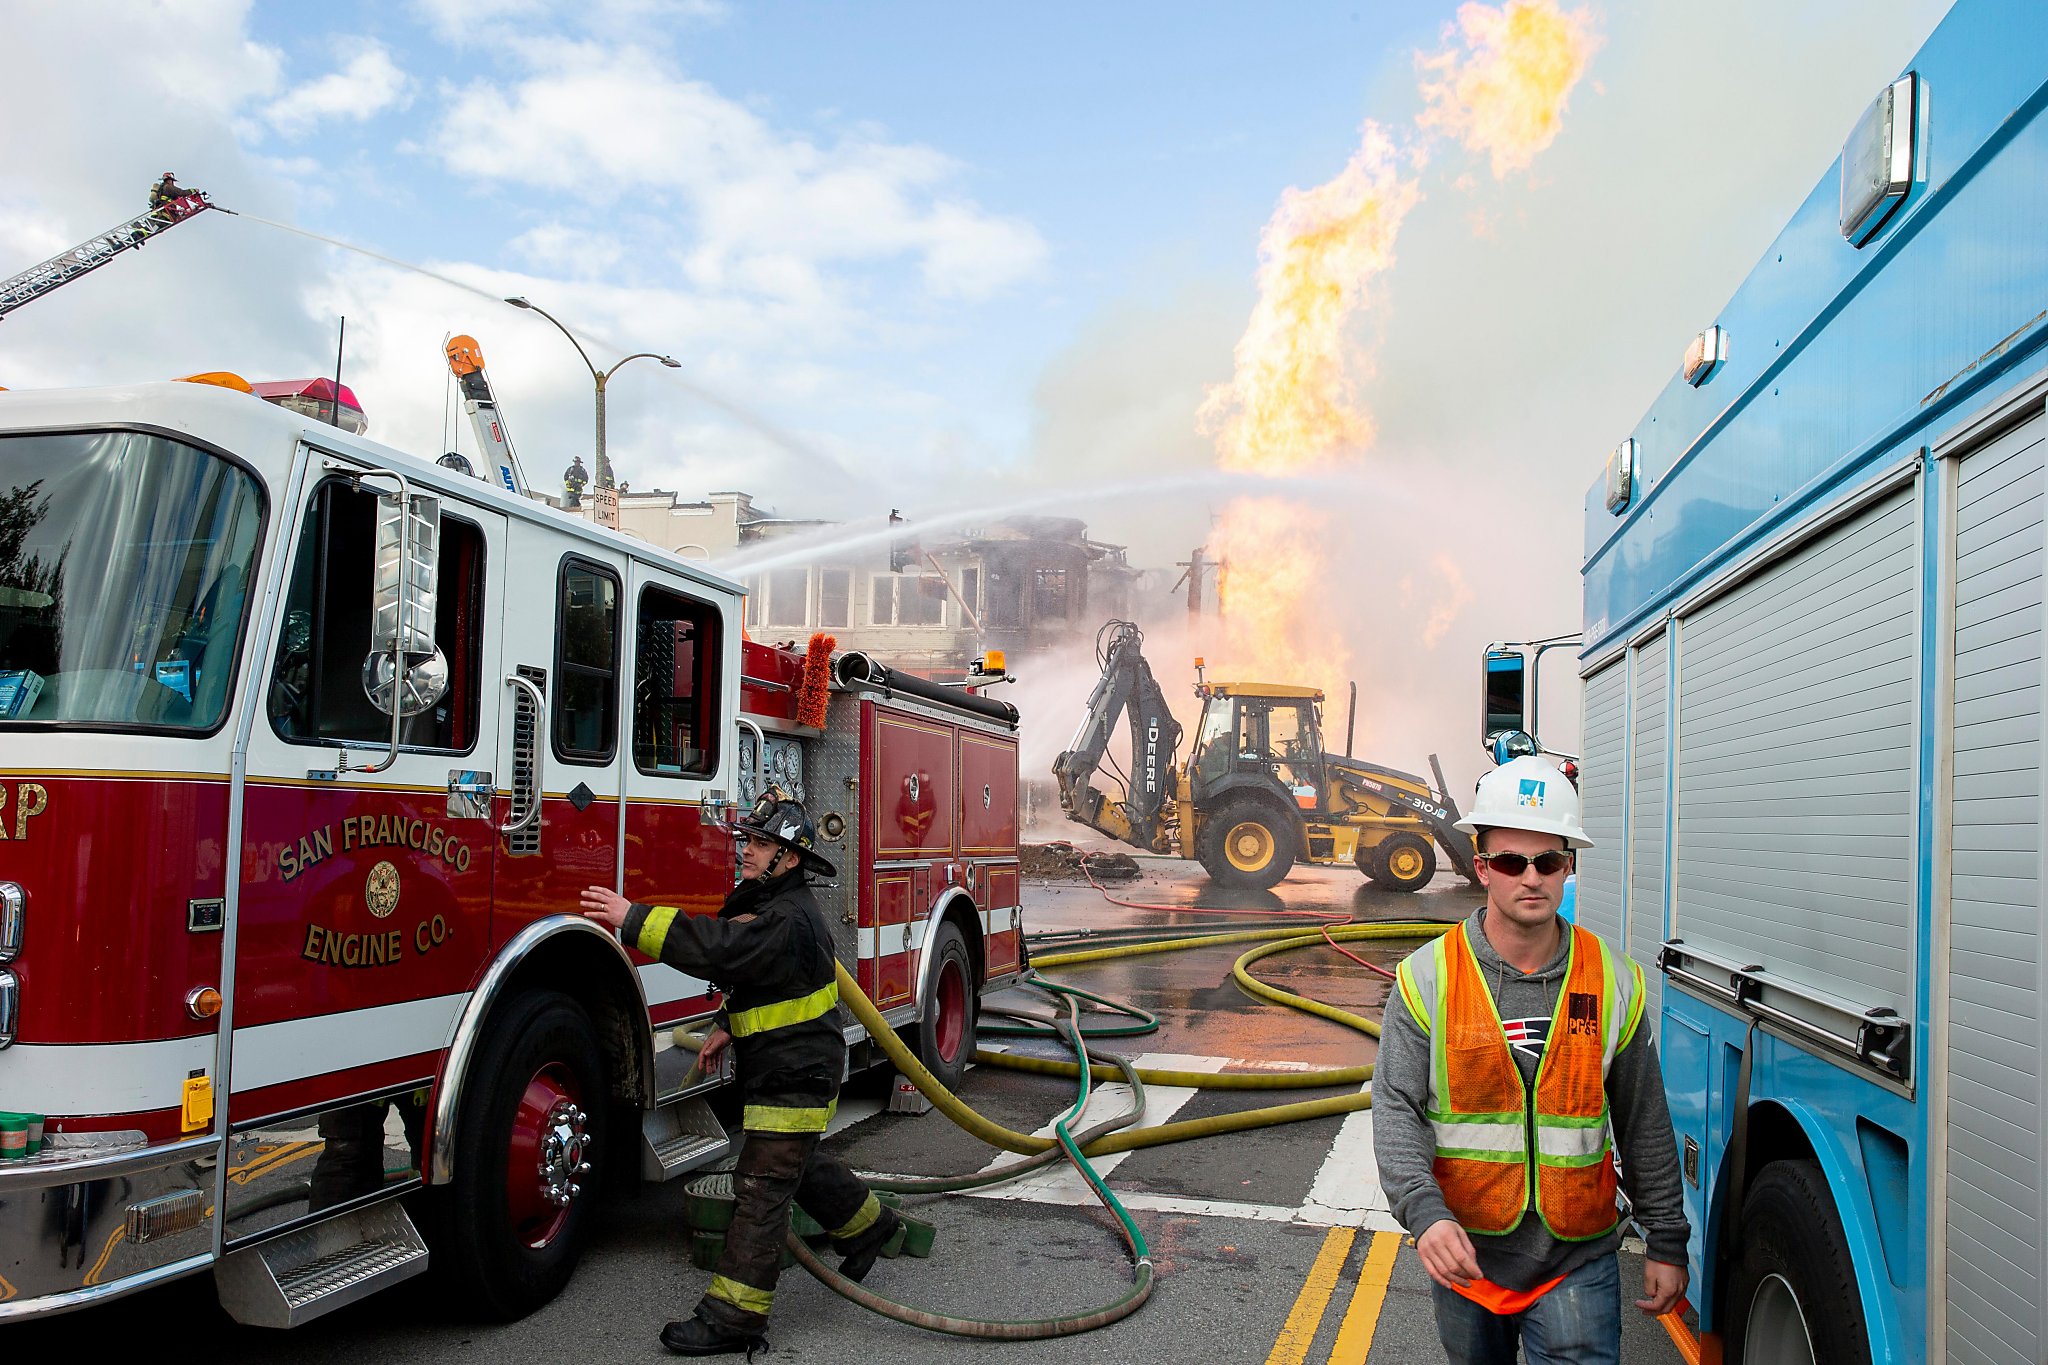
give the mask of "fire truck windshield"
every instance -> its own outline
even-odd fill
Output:
[[[225,716],[262,517],[262,497],[254,478],[226,461],[163,436],[117,431],[0,436],[0,723],[57,723],[88,728],[154,728],[211,731]]]

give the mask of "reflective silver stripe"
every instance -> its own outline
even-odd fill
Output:
[[[1431,1119],[1431,1125],[1438,1151],[1453,1150],[1481,1151],[1520,1155],[1526,1151],[1522,1126],[1516,1123],[1465,1121],[1446,1121]]]
[[[1539,1154],[1549,1157],[1594,1157],[1609,1146],[1609,1129],[1605,1123],[1588,1126],[1563,1126],[1544,1122],[1539,1116],[1537,1127],[1537,1143]]]

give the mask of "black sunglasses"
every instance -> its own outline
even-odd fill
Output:
[[[1486,863],[1491,870],[1508,877],[1519,877],[1533,863],[1539,874],[1546,877],[1557,875],[1572,865],[1572,854],[1559,850],[1548,850],[1532,858],[1515,852],[1475,853],[1475,861]]]

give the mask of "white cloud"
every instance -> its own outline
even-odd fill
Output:
[[[263,109],[263,120],[287,138],[302,137],[320,123],[332,119],[345,119],[360,123],[407,102],[411,82],[383,45],[369,41],[340,69],[292,89]]]
[[[655,40],[679,24],[709,25],[724,22],[731,10],[724,0],[416,0],[415,9],[440,39],[459,45],[501,45],[537,31],[551,21],[616,38],[623,32],[637,32]]]
[[[833,264],[870,264],[910,259],[935,297],[982,299],[1026,277],[1044,263],[1047,247],[1035,228],[1020,219],[988,213],[957,189],[964,168],[935,149],[861,134],[824,144],[777,128],[706,84],[670,73],[645,52],[531,43],[526,50],[542,69],[509,87],[478,80],[456,91],[431,145],[448,169],[476,180],[552,191],[580,201],[670,205],[677,230],[691,243],[687,265],[700,287],[810,290],[810,270]]]

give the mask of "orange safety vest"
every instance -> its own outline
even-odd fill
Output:
[[[1640,966],[1615,956],[1597,935],[1573,925],[1566,974],[1534,1085],[1534,1111],[1470,940],[1470,921],[1406,958],[1397,974],[1403,1001],[1432,1042],[1428,1113],[1436,1142],[1433,1169],[1452,1215],[1469,1232],[1500,1236],[1517,1228],[1531,1206],[1558,1240],[1585,1241],[1605,1235],[1618,1224],[1617,1183],[1605,1086],[1606,1071],[1639,1024],[1644,995]]]

